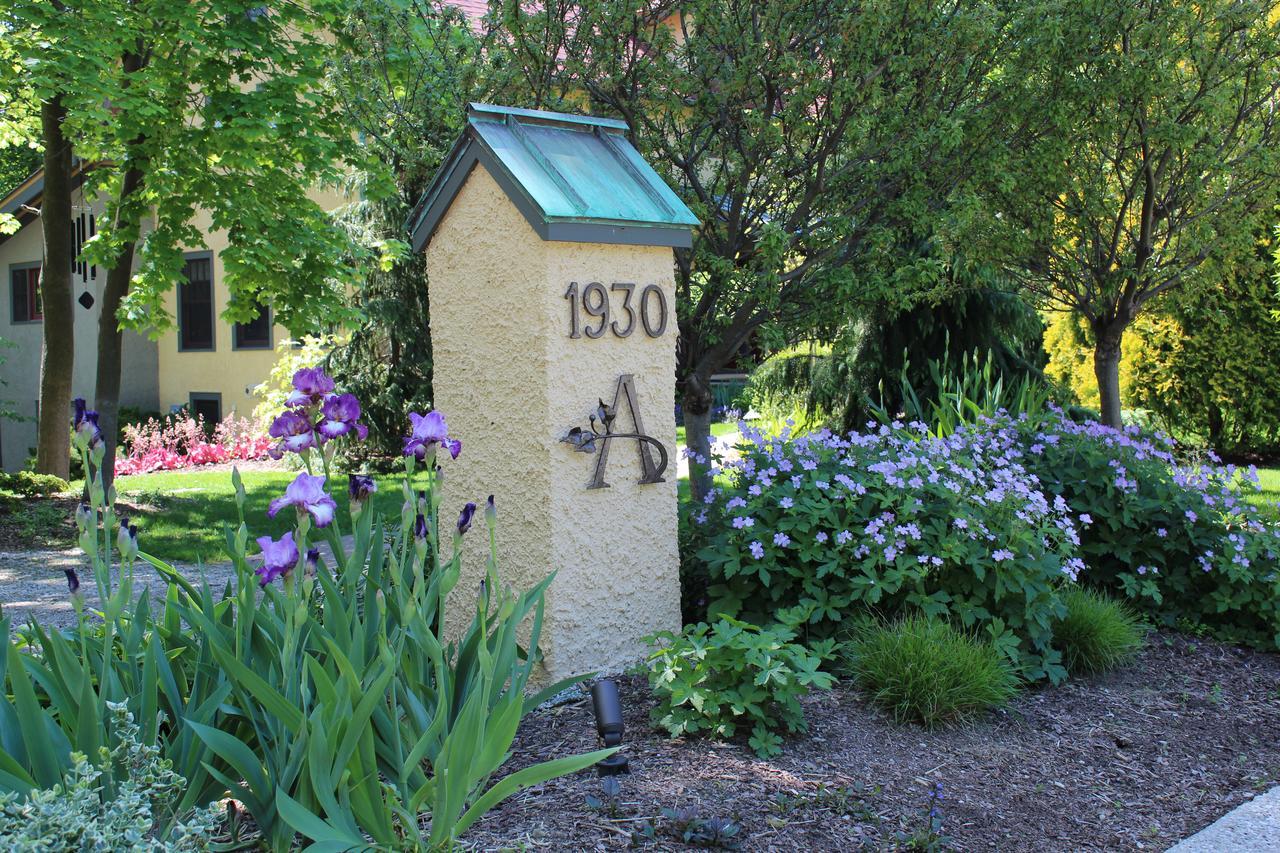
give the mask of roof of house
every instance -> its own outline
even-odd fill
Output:
[[[19,230],[36,221],[44,187],[44,170],[38,169],[0,199],[0,214],[8,214],[19,220],[20,225]],[[71,188],[76,189],[83,183],[88,166],[77,158],[73,165]],[[0,245],[14,235],[0,233]]]
[[[543,240],[683,247],[691,246],[691,231],[700,221],[640,155],[625,137],[626,123],[613,119],[520,109],[472,103],[465,129],[407,223],[415,252],[426,245],[474,167],[482,163]]]

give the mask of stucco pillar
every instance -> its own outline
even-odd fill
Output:
[[[589,671],[617,670],[643,657],[645,634],[680,626],[674,404],[676,321],[671,247],[546,240],[538,235],[483,163],[474,165],[436,226],[427,248],[435,405],[464,446],[459,460],[445,465],[446,522],[463,502],[494,494],[498,511],[499,569],[503,582],[523,590],[555,570],[548,596],[542,641],[547,681]],[[662,482],[646,482],[635,439],[609,441],[604,488],[591,488],[600,455],[580,452],[561,440],[570,426],[586,427],[599,399],[611,404],[623,375],[631,375],[644,432],[662,442],[671,457]],[[468,537],[465,569],[454,594],[453,613],[467,615],[484,570],[485,540],[473,531]],[[620,405],[613,432],[636,432],[629,405]],[[599,292],[609,299],[609,322],[601,327]],[[580,299],[593,282],[592,293],[585,312]]]

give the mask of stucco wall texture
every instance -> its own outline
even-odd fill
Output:
[[[459,460],[445,463],[444,522],[468,499],[480,503],[494,493],[498,509],[499,572],[504,583],[521,591],[556,570],[548,595],[542,639],[546,681],[591,671],[616,671],[638,660],[645,652],[643,635],[680,626],[677,535],[674,400],[675,325],[672,257],[670,248],[542,242],[483,166],[475,167],[427,247],[436,406],[464,447]],[[599,397],[611,403],[620,374],[632,374],[646,432],[664,442],[671,458],[664,483],[644,485],[635,441],[611,441],[606,479],[612,488],[587,490],[598,457],[577,452],[559,440],[570,426],[584,426]],[[662,286],[671,316],[663,336],[651,339],[638,328],[630,337],[570,338],[567,286],[573,282],[631,283]],[[468,619],[483,571],[488,542],[474,532],[467,537],[463,575],[450,606],[454,618]],[[630,416],[623,405],[614,431],[632,432]]]

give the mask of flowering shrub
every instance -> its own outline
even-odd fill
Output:
[[[146,473],[159,470],[173,470],[234,461],[266,459],[272,444],[269,438],[262,436],[260,425],[248,419],[230,415],[215,427],[211,438],[202,418],[194,417],[184,411],[161,419],[152,418],[139,425],[127,425],[123,428],[125,453],[116,464],[116,472],[120,475]]]
[[[1256,474],[1210,464],[1179,464],[1169,438],[1074,421],[1052,407],[1039,415],[983,417],[943,438],[927,434],[924,424],[891,424],[845,437],[825,433],[768,439],[747,428],[743,459],[727,467],[727,485],[711,493],[699,514],[708,544],[698,553],[710,576],[710,612],[760,619],[774,611],[804,631],[809,641],[831,637],[845,616],[869,607],[890,613],[914,609],[985,629],[1001,650],[1018,660],[1027,679],[1065,677],[1053,628],[1065,614],[1058,588],[1077,579],[1124,595],[1168,624],[1205,625],[1226,639],[1280,648],[1280,535],[1238,491],[1256,481]]]
[[[1095,522],[1081,532],[1081,554],[1089,566],[1089,582],[1126,596],[1168,625],[1201,624],[1227,640],[1280,648],[1280,534],[1241,493],[1257,487],[1256,471],[1216,465],[1216,457],[1184,464],[1176,458],[1174,441],[1165,435],[1144,433],[1133,426],[1120,431],[1094,422],[1077,423],[1052,410],[1040,422],[1023,424],[1025,461],[1050,491],[1063,496],[1074,512],[1090,515]]]
[[[924,425],[886,425],[873,432],[840,437],[824,431],[792,439],[787,433],[772,439],[744,426],[743,457],[729,466],[729,485],[710,493],[703,521],[711,526],[707,547],[700,552],[711,578],[709,611],[761,622],[776,614],[786,622],[801,628],[809,642],[833,637],[847,615],[868,608],[891,612],[912,609],[985,630],[999,649],[1022,666],[1025,678],[1059,680],[1066,676],[1052,642],[1052,624],[1064,614],[1056,587],[1084,570],[1076,551],[1080,521],[1064,500],[1047,495],[1022,462],[1018,425],[1008,418],[976,427],[962,426],[945,439],[927,435]]]
[[[712,626],[702,623],[689,627],[679,636],[664,631],[649,638],[659,647],[648,656],[649,684],[660,702],[652,711],[652,720],[674,736],[702,732],[724,738],[733,737],[739,725],[752,727],[749,743],[763,757],[779,754],[782,742],[779,730],[795,733],[807,729],[799,700],[812,687],[829,688],[835,679],[819,670],[822,659],[794,641],[795,632],[781,625],[761,628],[731,619],[722,619]]]

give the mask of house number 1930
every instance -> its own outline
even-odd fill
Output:
[[[571,282],[563,297],[570,302],[570,338],[577,339],[583,336],[594,339],[602,337],[609,328],[616,337],[629,337],[639,324],[650,338],[660,337],[665,331],[668,321],[668,308],[663,290],[656,284],[645,285],[637,300],[635,293],[637,287],[634,283],[618,282],[612,283],[606,292],[605,286],[598,282],[591,282],[580,288],[578,282]],[[621,298],[620,319],[611,319],[611,294]],[[588,317],[584,322],[583,313]]]

